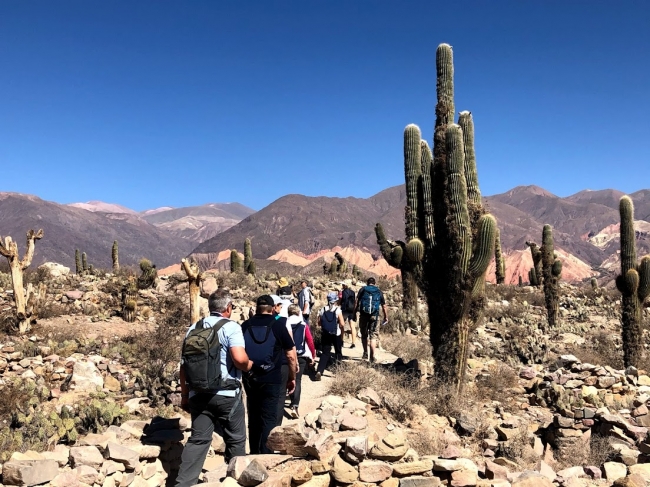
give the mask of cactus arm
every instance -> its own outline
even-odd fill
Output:
[[[414,238],[418,238],[418,192],[421,174],[421,151],[420,147],[421,133],[417,125],[410,124],[405,128],[404,135],[404,165],[406,189],[407,203],[405,210],[406,236],[407,242]]]
[[[393,252],[399,247],[394,247],[390,244],[386,238],[385,233],[383,227],[379,222],[375,226],[375,232],[378,244],[382,255],[389,265],[396,268],[400,268],[402,256],[401,252],[400,254]]]
[[[473,278],[477,278],[484,274],[488,268],[491,257],[494,251],[495,241],[495,236],[497,229],[496,219],[491,214],[486,214],[481,217],[479,221],[474,248],[469,267],[469,273]]]
[[[28,230],[26,238],[26,251],[21,262],[21,266],[24,271],[31,264],[34,255],[35,247],[35,241],[39,240],[43,237],[44,233],[42,229],[41,229],[36,232],[33,230]]]
[[[467,197],[470,205],[481,206],[481,194],[479,186],[476,165],[476,160],[474,144],[474,126],[471,112],[467,111],[462,111],[459,115],[458,123],[462,130],[463,136],[465,160],[464,162],[467,185]]]
[[[422,190],[422,218],[420,223],[422,227],[421,237],[424,241],[425,247],[429,249],[434,246],[435,240],[433,216],[432,188],[431,184],[432,154],[427,142],[423,140],[420,142],[421,156]]]
[[[621,268],[624,275],[630,269],[636,268],[636,264],[637,258],[634,225],[634,206],[632,200],[627,196],[623,196],[620,200],[619,209],[621,222],[620,223]]]
[[[640,281],[637,293],[642,304],[650,294],[650,256],[644,256],[639,264],[637,272],[638,272]]]

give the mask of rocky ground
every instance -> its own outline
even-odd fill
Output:
[[[372,367],[360,360],[361,348],[345,348],[345,364],[326,373],[320,383],[304,377],[300,420],[288,420],[269,439],[277,455],[239,457],[226,465],[223,460],[223,441],[216,433],[201,477],[202,485],[283,486],[295,485],[470,486],[525,486],[650,485],[650,378],[644,369],[622,368],[617,294],[608,290],[563,286],[560,327],[545,333],[542,291],[526,287],[488,286],[489,301],[484,320],[472,336],[472,355],[468,365],[468,382],[463,395],[453,398],[432,382],[429,340],[416,319],[407,321],[398,309],[400,285],[395,282],[381,282],[392,310],[390,324],[382,330],[380,363]],[[55,265],[29,276],[44,289],[36,323],[25,338],[9,333],[0,341],[0,368],[3,391],[0,401],[0,454],[3,485],[102,486],[172,486],[184,442],[189,435],[189,418],[178,407],[177,363],[181,337],[187,324],[188,287],[180,274],[159,279],[153,288],[139,291],[136,323],[127,323],[121,318],[120,291],[128,275],[73,276]],[[255,295],[274,291],[274,280],[218,273],[204,281],[203,295],[221,285],[231,289],[237,300],[236,320],[246,318]],[[11,294],[6,276],[0,275],[0,310],[6,315],[11,311]],[[334,283],[326,277],[314,279],[315,296],[322,302]]]

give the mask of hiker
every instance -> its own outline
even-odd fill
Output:
[[[227,463],[234,456],[245,455],[246,431],[241,389],[242,371],[247,372],[253,365],[246,352],[244,339],[240,325],[230,319],[233,308],[232,297],[224,290],[218,290],[209,295],[208,304],[210,316],[202,319],[190,326],[184,340],[180,371],[181,399],[181,408],[191,411],[192,433],[183,450],[182,461],[175,485],[177,487],[194,486],[197,482],[212,441],[212,437],[216,422],[221,426],[226,447],[224,456]],[[215,338],[211,341],[205,341],[211,334]]]
[[[289,316],[286,325],[291,326],[298,359],[298,371],[296,377],[296,384],[294,392],[290,394],[290,414],[293,419],[299,418],[299,408],[301,393],[301,379],[308,365],[313,364],[316,353],[313,340],[309,326],[304,321],[301,314],[300,309],[297,305],[291,305],[288,310]]]
[[[278,288],[276,293],[281,299],[285,299],[292,300],[294,296],[293,295],[293,290],[287,279],[283,277],[276,281]]]
[[[309,320],[311,309],[314,305],[314,301],[313,294],[306,280],[302,280],[300,284],[301,284],[301,290],[298,295],[298,306],[300,307],[305,323],[309,325]]]
[[[367,285],[361,288],[358,294],[355,309],[355,314],[359,311],[359,324],[363,349],[363,354],[362,359],[368,359],[368,345],[370,345],[370,363],[376,362],[375,352],[379,336],[379,311],[381,307],[384,318],[384,322],[387,322],[387,310],[383,294],[376,284],[375,278],[371,277],[367,281]]]
[[[283,299],[277,295],[271,295],[274,302],[274,315],[279,317],[288,318],[288,307],[293,303],[287,299]]]
[[[286,328],[286,319],[273,316],[274,302],[270,295],[261,295],[256,302],[256,314],[242,324],[242,329],[246,351],[254,364],[250,371],[243,379],[247,400],[250,454],[271,453],[266,444],[269,434],[276,425],[279,400],[284,398],[287,391],[294,392],[297,366],[296,352],[292,337]],[[285,355],[288,364],[286,380],[282,376],[282,359]]]
[[[335,350],[335,363],[343,359],[342,354],[341,343],[339,339],[344,329],[344,324],[343,315],[341,309],[338,305],[338,292],[330,292],[327,296],[328,305],[324,306],[319,312],[317,326],[321,327],[321,337],[322,353],[314,379],[319,382],[331,358],[331,347],[334,346]]]
[[[341,282],[342,290],[340,294],[341,305],[344,321],[346,324],[346,334],[349,328],[351,339],[351,343],[350,348],[353,349],[356,347],[357,330],[356,329],[356,315],[355,311],[356,303],[356,297],[354,291],[348,287],[348,286],[345,282]]]

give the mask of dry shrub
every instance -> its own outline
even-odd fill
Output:
[[[587,336],[585,344],[577,347],[572,352],[581,362],[604,366],[608,365],[615,369],[619,370],[624,368],[622,349],[617,345],[616,341],[612,335],[602,331],[595,334]]]
[[[502,450],[504,456],[524,468],[533,468],[539,460],[532,447],[531,442],[532,437],[528,430],[527,425],[521,425],[511,439],[503,443]]]
[[[440,455],[445,449],[448,446],[441,436],[437,432],[436,430],[426,428],[424,429],[418,430],[407,433],[409,445],[420,455]]]
[[[163,393],[165,386],[178,377],[176,371],[181,353],[181,347],[185,332],[190,323],[189,309],[179,297],[174,296],[165,298],[161,304],[164,311],[157,327],[151,330],[127,336],[125,342],[134,346],[136,351],[135,355],[141,363],[139,382],[141,386],[147,393],[155,406],[164,400]]]
[[[52,301],[42,305],[38,307],[38,319],[47,319],[62,316],[68,314],[67,308],[63,305],[56,302]]]
[[[329,393],[343,397],[350,396],[356,397],[358,392],[367,387],[373,388],[377,393],[382,389],[386,380],[385,376],[376,369],[367,366],[360,362],[344,362],[337,367],[331,383],[329,387]]]
[[[503,300],[510,301],[516,296],[517,292],[517,286],[511,285],[502,284],[494,285],[488,285],[486,282],[485,290],[485,294],[488,299],[492,301],[499,301]]]
[[[585,466],[594,466],[601,467],[606,461],[614,461],[616,456],[616,451],[611,447],[615,442],[613,438],[600,435],[592,435],[589,443],[585,443],[578,441],[565,447],[560,450],[556,450],[554,455],[557,459],[557,464],[556,469],[566,468],[578,465]]]
[[[387,351],[401,358],[406,362],[414,359],[432,361],[432,348],[427,336],[418,335],[386,334],[381,337],[382,347]]]
[[[477,378],[476,386],[480,396],[486,398],[491,401],[498,401],[505,403],[507,398],[512,395],[511,389],[518,385],[518,376],[513,368],[500,362],[490,368],[489,374]]]

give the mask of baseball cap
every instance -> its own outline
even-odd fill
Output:
[[[334,302],[338,300],[339,299],[338,294],[337,292],[329,292],[327,296],[327,301],[330,302]]]
[[[274,306],[275,303],[273,298],[269,295],[263,295],[257,298],[256,304],[257,306],[264,305],[270,306]]]
[[[271,299],[272,298],[274,306],[275,305],[279,304],[283,301],[282,300],[279,296],[274,294],[275,295],[270,295]]]

